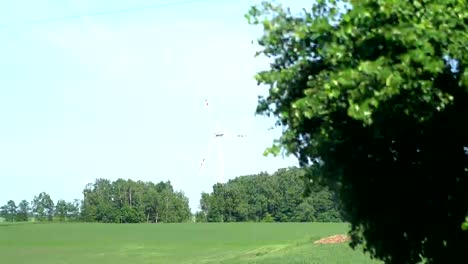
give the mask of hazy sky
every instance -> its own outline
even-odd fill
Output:
[[[86,16],[44,23],[24,23],[36,21],[171,3],[178,0],[99,0],[17,0],[0,2],[0,53],[0,206],[12,199],[18,202],[22,199],[30,200],[42,191],[48,192],[54,200],[81,198],[84,186],[98,177],[113,180],[120,178],[155,182],[170,180],[176,190],[183,190],[188,197],[193,211],[197,209],[201,191],[210,191],[222,169],[226,179],[262,171],[275,172],[278,168],[296,165],[296,158],[264,157],[262,153],[281,132],[266,130],[275,122],[254,115],[258,94],[266,93],[266,88],[257,86],[253,78],[255,73],[268,67],[268,62],[253,57],[256,48],[250,42],[260,36],[262,30],[248,24],[244,16],[250,6],[260,1],[234,0],[210,0],[96,16]],[[223,141],[224,171],[218,159],[219,155],[213,147],[201,172],[199,167],[216,125],[228,130],[248,134],[247,138]],[[309,6],[311,1],[282,1],[294,6]],[[211,114],[204,107],[204,99],[210,101]]]

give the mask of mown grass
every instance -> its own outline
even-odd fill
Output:
[[[0,255],[3,263],[15,264],[24,263],[46,264],[55,263],[126,263],[207,263],[222,263],[226,264],[243,263],[359,263],[377,263],[359,251],[352,251],[347,244],[319,245],[311,243],[325,236],[347,233],[347,224],[325,223],[254,223],[188,224],[92,224],[74,223],[70,224],[0,224]]]

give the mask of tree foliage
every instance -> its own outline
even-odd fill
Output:
[[[80,220],[80,211],[81,201],[78,199],[74,199],[73,202],[67,202],[66,205],[66,219],[74,221],[76,221]]]
[[[400,1],[392,0],[326,1],[320,0],[310,9],[296,15],[282,7],[265,2],[260,6],[252,7],[247,16],[250,23],[263,26],[264,33],[258,42],[262,48],[259,53],[272,59],[271,68],[256,75],[257,82],[269,86],[269,96],[259,98],[257,113],[276,116],[278,126],[286,127],[283,134],[267,152],[277,154],[282,150],[298,157],[301,166],[307,167],[314,162],[320,164],[323,171],[311,179],[328,183],[332,188],[339,190],[341,199],[352,224],[352,247],[361,244],[374,256],[390,263],[416,263],[424,257],[428,263],[454,263],[464,258],[468,249],[468,233],[460,229],[468,210],[468,135],[466,118],[468,114],[468,3],[464,0],[422,0]]]
[[[56,205],[55,208],[55,214],[58,218],[59,221],[65,221],[67,215],[68,209],[68,207],[66,201],[62,199],[61,199],[59,200],[58,200]]]
[[[0,207],[0,216],[4,218],[6,222],[12,222],[16,220],[17,216],[17,211],[16,213],[17,207],[14,201],[13,200],[9,200],[5,206]]]
[[[13,200],[8,201],[6,205],[0,207],[0,216],[4,217],[6,221],[12,222],[17,221],[22,222],[29,221],[32,215],[37,221],[52,221],[56,219],[60,221],[71,220],[77,221],[80,217],[79,206],[80,202],[77,198],[72,202],[68,203],[60,199],[54,207],[54,203],[49,194],[43,192],[36,196],[35,196],[31,204],[26,200],[22,200],[17,207]]]
[[[25,200],[22,200],[18,206],[17,213],[17,218],[16,216],[17,221],[27,221],[29,220],[29,216],[31,212],[31,210],[29,202]]]
[[[310,221],[335,222],[343,220],[340,210],[338,201],[332,192],[322,186],[313,186],[308,193],[308,197],[304,199],[305,190],[304,185],[304,179],[305,171],[298,168],[289,168],[287,169],[281,169],[272,175],[265,173],[261,173],[256,175],[244,176],[231,180],[225,184],[217,184],[213,186],[213,192],[209,194],[203,192],[200,204],[201,211],[196,214],[198,221],[217,222],[239,222],[244,221],[267,222],[305,222]]]
[[[32,204],[32,210],[36,220],[41,221],[46,221],[44,220],[52,221],[55,212],[55,208],[54,203],[49,194],[45,192],[41,192],[39,195],[34,197]]]
[[[170,182],[161,182],[157,184],[150,182],[136,181],[119,179],[113,182],[106,179],[97,179],[94,184],[88,184],[83,192],[84,196],[82,211],[82,217],[84,221],[94,222],[115,223],[135,223],[150,222],[154,223],[163,222],[169,223],[178,222],[184,222],[189,220],[191,216],[188,199],[182,192],[174,191]]]

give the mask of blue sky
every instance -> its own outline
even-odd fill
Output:
[[[25,22],[171,3],[171,0],[96,1],[92,0],[18,0],[0,2],[0,26],[0,55],[0,205],[12,199],[18,202],[23,199],[30,200],[42,191],[48,192],[54,200],[81,198],[84,186],[98,177],[113,180],[119,178],[157,182],[170,180],[176,189],[183,190],[188,197],[193,211],[197,209],[201,192],[210,190],[222,168],[218,161],[219,156],[214,148],[208,155],[205,168],[200,171],[199,167],[216,125],[231,131],[248,134],[247,138],[223,141],[224,179],[263,171],[274,172],[279,168],[296,165],[296,158],[265,157],[261,154],[281,132],[267,130],[275,121],[254,115],[258,95],[266,93],[266,88],[257,86],[253,78],[255,73],[269,66],[266,60],[253,57],[257,48],[250,43],[261,35],[261,29],[248,25],[244,15],[250,6],[260,1],[234,0],[212,0],[98,16],[88,16],[45,23],[25,24]],[[287,1],[289,5],[301,6],[309,1]],[[204,106],[204,99],[209,99],[211,111],[207,112]]]

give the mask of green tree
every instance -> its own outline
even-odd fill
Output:
[[[188,203],[188,198],[181,192],[174,191],[170,182],[161,182],[157,184],[150,182],[135,181],[119,179],[113,182],[106,179],[97,179],[94,184],[88,184],[83,191],[84,197],[81,210],[81,216],[84,221],[111,223],[133,223],[181,222],[189,220],[191,215]]]
[[[296,221],[300,222],[309,221],[321,221],[325,222],[342,221],[342,217],[338,202],[334,193],[327,188],[320,186],[314,186],[308,191],[309,197],[304,200],[305,187],[304,189],[305,170],[292,167],[293,168],[281,169],[271,175],[264,173],[254,175],[244,176],[238,177],[224,184],[217,184],[213,186],[213,191],[211,194],[203,193],[200,202],[200,209],[208,222],[229,222],[252,221],[258,222],[268,220],[268,221],[285,222]]]
[[[84,198],[81,207],[81,217],[83,221],[88,222],[92,222],[97,221],[97,206],[96,208],[97,201],[94,189],[93,188],[93,184],[90,183],[85,186],[83,193]]]
[[[22,200],[18,206],[17,213],[17,221],[28,221],[30,212],[31,209],[28,201],[24,200]]]
[[[79,199],[74,199],[73,202],[67,202],[66,206],[67,208],[67,217],[75,221],[79,220],[80,214],[80,205],[81,203]]]
[[[53,220],[55,205],[54,207],[54,203],[49,194],[45,193],[46,192],[41,192],[39,195],[34,197],[32,204],[32,210],[35,216],[38,221],[43,221],[47,219],[48,221],[52,221]]]
[[[274,222],[274,219],[270,213],[266,213],[263,219],[262,218],[262,222]]]
[[[55,208],[55,214],[58,218],[59,221],[65,221],[68,214],[68,207],[66,201],[62,199],[61,199],[57,201]]]
[[[325,183],[339,192],[342,205],[351,224],[352,247],[361,244],[373,256],[390,263],[416,263],[424,258],[427,263],[456,263],[465,258],[468,247],[468,233],[460,229],[468,210],[468,133],[467,129],[468,103],[468,2],[457,0],[438,1],[434,0],[390,1],[379,0],[333,1],[320,0],[309,9],[297,15],[284,8],[265,2],[259,7],[252,7],[247,16],[250,23],[263,26],[264,33],[257,43],[262,47],[258,54],[271,58],[271,68],[256,75],[257,83],[269,86],[269,95],[259,99],[257,113],[276,117],[278,126],[286,127],[282,135],[266,153],[278,154],[282,151],[296,156],[304,168],[317,163],[322,173],[308,173],[310,180],[308,184]]]
[[[314,193],[316,194],[312,197],[311,202],[314,207],[314,217],[315,221],[322,222],[339,222],[342,218],[335,196],[334,198],[334,193],[330,192],[326,187],[321,190]]]
[[[192,216],[189,206],[189,201],[188,199],[182,191],[178,191],[173,193],[173,210],[174,218],[172,222],[178,222],[176,223],[186,222],[190,220]]]
[[[201,211],[197,211],[195,214],[195,221],[198,223],[203,223],[207,222],[207,217],[205,212]]]
[[[316,213],[314,206],[314,200],[309,197],[302,202],[302,203],[297,206],[294,212],[294,218],[293,216],[294,221],[301,222],[309,222],[316,221],[315,217]]]
[[[13,200],[9,200],[6,205],[2,206],[0,209],[0,215],[5,218],[5,221],[10,222],[14,222],[17,218],[17,207],[14,201]]]
[[[7,209],[6,205],[2,206],[0,208],[0,217],[2,218],[6,218],[7,214]]]

